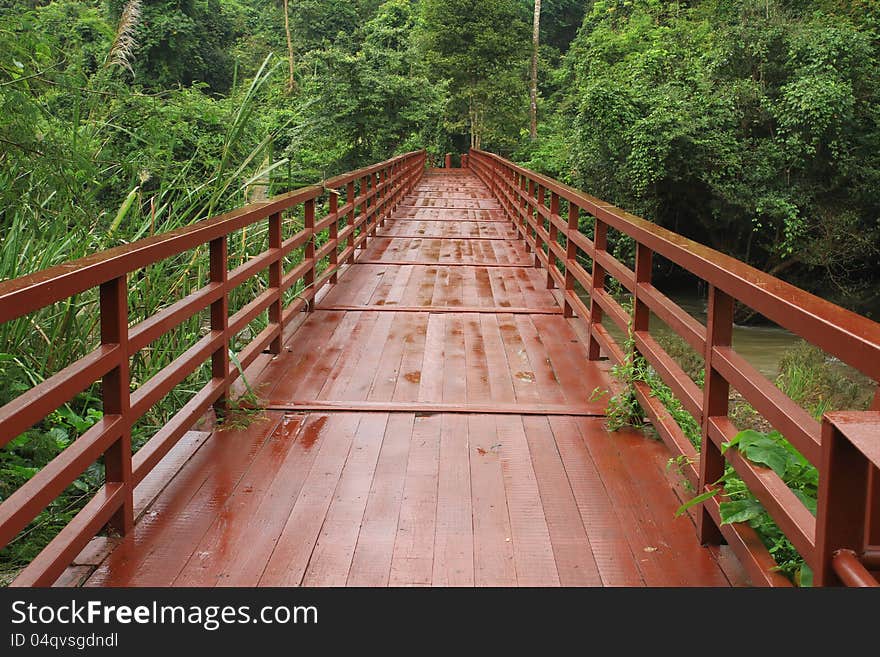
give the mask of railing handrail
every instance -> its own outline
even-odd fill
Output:
[[[426,151],[418,150],[177,229],[97,253],[0,284],[0,324],[95,288],[100,289],[100,346],[0,407],[0,448],[101,379],[104,416],[0,504],[0,548],[7,544],[97,459],[104,457],[106,482],[76,516],[20,574],[13,585],[50,585],[97,531],[107,524],[124,535],[134,526],[132,490],[211,405],[223,406],[230,387],[264,350],[279,355],[287,326],[295,312],[314,309],[311,303],[323,285],[335,282],[341,267],[354,261],[356,249],[366,247],[367,241],[423,175]],[[128,274],[142,268],[208,244],[209,279],[192,292],[131,326],[128,305]],[[205,309],[210,309],[210,330],[132,392],[129,357]],[[132,457],[130,432],[135,422],[176,386],[209,360],[212,378]],[[268,221],[268,247],[230,271],[228,235],[262,221]],[[230,316],[229,295],[236,287],[267,271],[269,286]],[[268,325],[240,350],[236,368],[230,363],[230,339],[267,312]],[[302,229],[283,240],[283,211],[303,205]],[[316,201],[329,189],[327,216],[316,218]],[[303,259],[285,271],[286,258],[299,248]],[[302,289],[285,307],[285,293],[302,282]],[[315,237],[326,232],[328,241],[318,248]]]
[[[684,457],[681,471],[697,491],[714,495],[701,502],[697,522],[701,542],[716,543],[727,538],[757,584],[790,585],[749,525],[722,523],[718,483],[730,464],[815,572],[832,573],[828,555],[841,548],[865,555],[868,546],[880,543],[880,469],[860,488],[838,489],[830,512],[821,512],[829,503],[819,488],[819,515],[815,517],[777,472],[749,460],[738,450],[723,447],[740,432],[728,415],[730,387],[734,388],[777,430],[826,478],[831,466],[821,424],[737,353],[732,343],[734,301],[742,303],[876,380],[880,379],[880,325],[723,254],[492,153],[473,149],[468,165],[490,187],[538,265],[547,268],[547,286],[560,288],[564,315],[575,315],[586,324],[589,358],[596,361],[602,352],[622,365],[629,357],[602,323],[605,316],[633,339],[633,348],[650,365],[700,427],[700,453],[677,420],[643,380],[631,383],[634,395],[675,457]],[[654,252],[708,283],[708,319],[704,326],[651,284]],[[703,357],[705,369],[702,390],[650,334],[650,317],[652,312]],[[633,270],[607,250],[609,227],[634,240],[636,248]],[[860,508],[858,532],[830,531],[834,510]],[[633,296],[630,312],[606,289],[606,279],[613,278]],[[579,231],[582,210],[595,221],[592,241]],[[858,414],[870,427],[880,428],[876,415]],[[588,272],[578,259],[579,252],[592,260],[592,272]],[[576,282],[590,295],[588,305],[575,291]],[[567,218],[560,217],[561,199],[569,202]],[[873,405],[880,411],[879,391]]]
[[[529,170],[498,155],[477,149],[471,149],[476,153],[486,156],[535,181],[639,242],[643,243],[655,252],[736,298],[749,297],[749,306],[770,320],[811,342],[875,380],[880,380],[880,324],[810,293],[734,258],[550,178]],[[835,336],[831,340],[820,334],[828,330]]]
[[[103,282],[134,271],[162,259],[173,256],[249,225],[271,215],[320,196],[325,189],[334,189],[424,152],[419,150],[397,156],[386,161],[328,179],[318,184],[304,187],[206,219],[169,231],[105,250],[20,277],[0,282],[0,323],[7,322],[54,303],[98,286]]]

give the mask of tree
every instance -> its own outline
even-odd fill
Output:
[[[537,97],[538,75],[538,63],[540,31],[541,0],[534,0],[533,34],[532,35],[532,51],[530,77],[530,137],[533,141],[537,139]]]
[[[301,88],[302,110],[295,123],[308,126],[291,134],[289,151],[300,169],[315,171],[319,176],[334,171],[347,170],[385,159],[393,154],[426,146],[433,139],[432,129],[441,122],[444,88],[430,83],[411,43],[416,18],[410,0],[388,0],[381,5],[373,16],[354,37],[358,44],[350,49],[344,41],[311,51],[306,61],[308,69],[315,72],[303,79]]]
[[[528,105],[526,98],[528,66],[528,27],[526,5],[520,0],[424,0],[421,4],[421,25],[417,37],[431,78],[437,82],[446,81],[449,91],[445,129],[457,148],[489,146],[502,151],[511,151],[519,140],[519,128],[527,121],[525,109]]]
[[[289,5],[288,0],[283,0],[284,23],[288,54],[288,71],[289,75],[288,79],[287,92],[291,94],[295,87],[295,80],[294,76],[295,70],[294,52],[289,19]]]

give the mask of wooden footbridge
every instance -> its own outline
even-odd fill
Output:
[[[11,321],[70,297],[99,288],[100,334],[96,349],[0,409],[0,445],[8,442],[99,380],[104,417],[0,505],[0,546],[9,542],[94,461],[103,460],[107,482],[56,539],[19,575],[13,585],[162,586],[268,585],[663,586],[791,585],[749,525],[721,523],[720,493],[676,519],[681,502],[713,487],[728,465],[733,466],[815,572],[817,584],[877,585],[871,572],[880,566],[880,412],[838,412],[817,422],[746,362],[731,345],[734,301],[739,301],[877,380],[880,376],[880,326],[698,244],[487,152],[472,151],[459,168],[427,169],[425,152],[415,152],[168,233],[0,284],[0,322]],[[635,393],[662,442],[628,429],[609,434],[604,415],[607,399],[593,392],[616,387],[609,366],[628,357],[613,328],[632,332],[634,345],[703,429],[699,453],[644,382],[635,382]],[[730,389],[735,388],[821,472],[816,516],[775,472],[721,447],[739,431],[727,415]],[[128,276],[206,245],[209,276],[203,285],[140,322],[129,321]],[[130,358],[189,318],[203,311],[210,315],[201,338],[149,381],[131,382]],[[652,260],[663,258],[709,284],[708,322],[700,324],[651,284]],[[211,363],[208,381],[134,456],[131,449],[131,426],[205,361]],[[648,321],[653,313],[706,359],[705,383],[698,387],[652,337]],[[266,407],[244,427],[213,429],[204,417],[223,412],[242,389],[240,371]],[[236,230],[268,225],[267,249],[230,269]],[[607,251],[609,232],[630,236],[638,246],[632,263],[616,259]],[[229,297],[242,283],[264,280],[250,301],[230,313]],[[248,336],[247,346],[229,354],[240,335]],[[683,471],[666,467],[677,456]]]

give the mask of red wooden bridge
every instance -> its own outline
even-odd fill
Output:
[[[104,417],[0,505],[0,546],[9,542],[94,461],[103,459],[107,481],[81,512],[15,580],[17,586],[411,585],[662,586],[791,585],[749,525],[721,523],[719,494],[676,519],[681,502],[713,487],[727,464],[733,466],[815,572],[817,584],[876,585],[872,571],[880,566],[880,411],[837,412],[817,422],[745,361],[732,346],[733,306],[736,299],[872,377],[880,379],[880,326],[705,247],[487,152],[472,151],[460,168],[426,169],[425,152],[415,152],[180,229],[0,285],[0,323],[99,287],[100,343],[96,349],[0,409],[0,446],[100,380]],[[727,415],[730,389],[735,388],[821,472],[818,512],[813,515],[775,472],[720,446],[739,432]],[[613,328],[632,333],[635,345],[703,430],[700,453],[644,382],[635,382],[635,393],[662,442],[631,429],[609,433],[597,389],[617,389],[609,366],[628,357]],[[204,285],[139,322],[129,321],[128,276],[154,263],[207,246],[209,276]],[[203,310],[211,314],[202,338],[148,381],[131,383],[130,357]],[[708,322],[701,325],[650,283],[654,257],[672,262],[709,284]],[[206,385],[132,457],[132,424],[207,360],[212,368]],[[650,334],[653,313],[706,359],[705,384],[700,389]],[[242,392],[241,371],[266,408],[245,427],[213,429],[203,419]],[[230,269],[231,235],[253,226],[268,226],[268,248]],[[630,236],[637,246],[633,268],[607,251],[609,230]],[[230,294],[266,273],[261,292],[230,314]],[[630,314],[611,291],[612,281],[633,300]],[[249,343],[230,359],[230,344],[244,333]],[[670,457],[681,457],[682,473],[667,468]],[[593,236],[578,232],[587,219]]]

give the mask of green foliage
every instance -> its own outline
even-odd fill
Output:
[[[548,161],[547,173],[570,171],[573,184],[695,239],[864,312],[880,307],[874,279],[880,265],[879,184],[880,133],[876,121],[880,100],[876,7],[864,2],[791,3],[778,1],[708,0],[697,3],[665,3],[652,0],[607,0],[593,3],[559,70],[552,105],[558,116],[544,123],[540,134],[552,144],[563,137],[569,146],[567,162]]]
[[[500,152],[512,152],[520,137],[520,130],[527,125],[528,93],[526,83],[529,37],[529,8],[527,4],[514,0],[424,0],[420,3],[421,17],[417,38],[432,82],[446,84],[449,95],[444,127],[453,149],[462,152],[470,146],[487,148]]]

